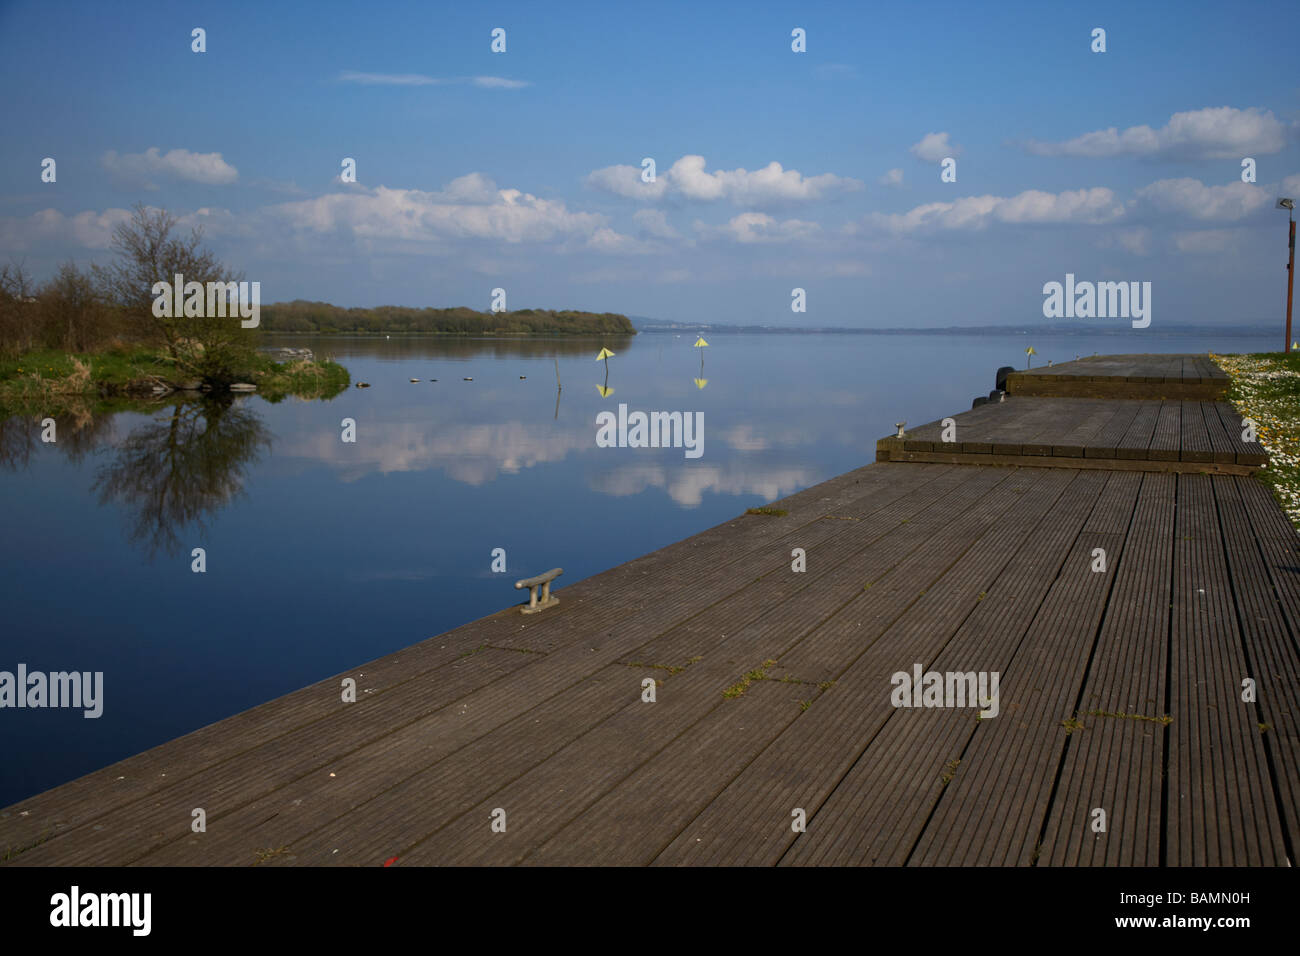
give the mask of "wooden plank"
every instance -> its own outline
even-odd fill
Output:
[[[1002,711],[998,719],[980,722],[962,763],[970,769],[960,770],[946,788],[909,861],[913,865],[1030,865],[1034,860],[1038,840],[1067,737],[1062,722],[1073,714],[1114,575],[1124,558],[1109,562],[1105,573],[1091,571],[1095,547],[1117,548],[1115,531],[1088,531],[1078,537],[1016,656],[1015,665],[1002,679]],[[1131,506],[1135,498],[1132,482],[1108,484],[1103,493]]]
[[[1267,452],[1257,440],[1247,441],[1243,438],[1248,433],[1244,425],[1245,418],[1228,402],[1217,402],[1215,407],[1225,432],[1230,439],[1236,440],[1236,462],[1240,464],[1253,465],[1264,465],[1268,460]]]
[[[1050,454],[1055,457],[1083,458],[1088,443],[1105,429],[1108,424],[1121,411],[1120,403],[1097,400],[1085,400],[1089,409],[1083,418],[1071,429],[1053,441]]]
[[[1286,853],[1273,794],[1264,784],[1269,778],[1266,756],[1252,707],[1241,702],[1239,691],[1247,670],[1224,557],[1221,529],[1209,475],[1179,477],[1174,547],[1173,608],[1171,613],[1170,734],[1167,782],[1166,862],[1170,865],[1215,866],[1286,864]]]
[[[811,819],[807,833],[798,836],[781,861],[782,865],[903,865],[944,789],[965,764],[965,750],[978,725],[969,709],[893,708],[883,727],[867,745],[855,764]],[[981,670],[1006,674],[1013,668],[1016,651],[1099,497],[1099,476],[1082,472],[1050,510],[1042,511],[1040,523],[992,584],[948,644],[928,667],[939,672]]]
[[[776,862],[794,837],[788,824],[792,807],[804,807],[810,818],[830,790],[855,762],[880,725],[895,711],[890,702],[890,674],[918,660],[931,660],[962,619],[982,602],[978,592],[985,591],[1009,557],[990,558],[976,551],[953,573],[962,576],[981,571],[953,589],[941,582],[929,586],[915,608],[880,637],[859,650],[856,658],[837,652],[827,659],[822,651],[785,658],[793,671],[814,674],[820,670],[817,661],[853,661],[826,693],[689,824],[655,861],[656,865]],[[1013,555],[1031,529],[1039,525],[1060,489],[1042,483],[1026,494],[1007,520],[1015,520],[1018,530],[1010,542],[989,538],[986,547],[1013,545]],[[807,640],[821,639],[824,647],[839,648],[855,631],[855,621],[867,625],[877,619],[865,596],[859,609],[847,608],[835,618],[839,633],[828,638],[824,628]],[[1081,495],[1104,480],[1102,476],[1087,475],[1078,479]],[[1057,483],[1066,475],[1048,472],[1050,480]]]
[[[1132,422],[1122,438],[1118,442],[1116,448],[1116,457],[1122,459],[1149,459],[1148,451],[1152,442],[1160,412],[1160,403],[1144,402],[1139,405]]]
[[[1159,414],[1147,456],[1152,460],[1177,461],[1180,455],[1182,402],[1161,402]]]
[[[1223,423],[1214,402],[1203,402],[1199,403],[1184,403],[1189,414],[1200,414],[1204,421],[1213,460],[1217,462],[1235,462],[1237,452],[1240,446],[1239,435],[1230,435]]]
[[[1236,533],[1224,535],[1224,553],[1242,638],[1244,660],[1249,677],[1255,682],[1257,715],[1246,715],[1259,726],[1276,802],[1283,815],[1282,828],[1287,835],[1292,858],[1300,832],[1300,645],[1295,628],[1300,602],[1276,585],[1278,573],[1300,580],[1300,562],[1282,566],[1269,560],[1270,548],[1258,539],[1264,535]],[[1277,508],[1258,513],[1257,509],[1262,500],[1249,494],[1260,487],[1256,481],[1233,478],[1213,478],[1212,484],[1223,530],[1253,530],[1253,511],[1270,524],[1276,522]],[[1289,540],[1292,559],[1300,554],[1300,539],[1287,527],[1279,538],[1284,547]]]
[[[1089,457],[1082,459],[1032,455],[989,455],[977,456],[936,452],[896,452],[891,455],[891,461],[919,463],[980,464],[993,466],[1058,468],[1204,474],[1249,475],[1257,471],[1257,466],[1209,462],[1167,461]]]
[[[1181,441],[1180,460],[1186,462],[1213,462],[1214,458],[1203,416],[1196,414],[1196,405],[1184,405],[1184,412],[1181,417]]]
[[[1099,458],[1114,459],[1118,457],[1118,446],[1136,417],[1139,406],[1135,403],[1126,403],[1088,445],[1085,449],[1085,458]]]
[[[1169,475],[1144,475],[1132,523],[1126,535],[1123,554],[1076,715],[1077,726],[1068,737],[1059,779],[1043,833],[1038,865],[1159,865],[1162,822],[1162,765],[1167,729],[1160,720],[1165,714],[1166,667],[1176,479]],[[1105,830],[1096,830],[1097,810],[1104,812]]]

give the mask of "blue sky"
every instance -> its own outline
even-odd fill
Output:
[[[8,94],[0,153],[0,259],[21,261],[41,280],[63,260],[107,261],[110,230],[137,201],[165,208],[198,227],[225,261],[261,283],[263,302],[312,297],[346,305],[489,306],[492,288],[506,288],[509,307],[581,308],[685,321],[825,326],[915,326],[1042,323],[1043,283],[1064,279],[1151,281],[1153,331],[1164,322],[1274,323],[1285,303],[1286,218],[1275,197],[1300,192],[1300,73],[1290,36],[1294,4],[1119,3],[731,4],[446,4],[422,3],[0,3],[0,77]],[[357,160],[357,183],[339,181],[343,157]],[[790,312],[792,288],[806,289],[807,313]],[[940,160],[956,159],[956,182],[940,182]],[[656,182],[640,182],[642,158],[655,158]],[[41,182],[43,158],[57,160],[57,182]],[[491,52],[491,30],[506,29],[506,53]],[[1256,183],[1242,183],[1242,158],[1256,159]],[[206,53],[191,52],[192,28],[206,30]],[[1091,52],[1093,28],[1106,29],[1106,53]],[[807,52],[791,51],[793,28],[806,30]]]

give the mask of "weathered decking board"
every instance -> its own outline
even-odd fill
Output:
[[[880,732],[872,738],[848,775],[817,813],[816,839],[800,839],[782,859],[784,865],[811,863],[842,865],[882,864],[900,865],[906,862],[946,784],[960,768],[965,751],[978,725],[969,710],[893,709]],[[1091,513],[1102,478],[1094,472],[1081,472],[1072,479],[1068,495],[1063,493],[1030,530],[1029,536],[934,661],[925,664],[937,671],[966,671],[978,665],[1005,674],[1043,598],[1060,569],[1061,559]]]
[[[511,608],[245,712],[0,812],[0,841],[14,865],[132,865],[455,864],[1294,864],[1300,811],[1300,540],[1263,485],[1246,476],[1176,473],[1246,467],[1263,449],[1241,440],[1240,416],[1213,398],[1011,398],[957,416],[956,461],[927,464],[879,462],[778,501],[786,516],[744,516],[559,591],[561,604],[531,619]],[[1000,673],[999,715],[980,721],[971,707],[895,708],[890,675],[925,670]],[[1141,385],[1218,383],[1223,373],[1201,357],[1121,357],[1092,365],[1099,388],[1117,375]],[[913,430],[888,453],[920,455],[942,435],[939,422]],[[357,678],[358,702],[340,702],[341,678]],[[207,810],[207,833],[190,831],[192,808]],[[807,571],[792,570],[793,549],[805,550]],[[644,680],[657,681],[655,702],[642,701]],[[506,811],[506,832],[491,830],[496,809]],[[1244,678],[1255,680],[1256,700],[1242,700]],[[806,815],[806,831],[791,829],[794,811]]]
[[[1287,688],[1300,687],[1300,651],[1282,616],[1271,613],[1276,604],[1275,580],[1263,549],[1250,536],[1226,535],[1225,553],[1242,635],[1247,672],[1255,682],[1255,704],[1259,711],[1257,719],[1276,792],[1275,796],[1287,822],[1286,832],[1300,834],[1300,712],[1290,703]],[[1251,523],[1250,509],[1239,485],[1216,478],[1212,482],[1223,528],[1248,527]],[[1259,509],[1256,518],[1272,530],[1290,532],[1290,528],[1277,526],[1275,509]],[[1288,845],[1288,855],[1294,854],[1296,846]],[[1294,554],[1295,537],[1291,539]]]
[[[877,442],[877,460],[942,463],[974,463],[1076,467],[1188,473],[1249,474],[1268,461],[1259,443],[1243,441],[1232,406],[1215,402],[1065,398],[1009,398],[1004,402],[987,404],[951,417],[951,425],[945,429],[943,420],[927,423],[908,431],[903,438],[888,435]],[[945,431],[954,441],[943,441]],[[1065,460],[1084,457],[1085,462]]]
[[[1060,397],[1066,396],[1123,399],[1180,399],[1212,402],[1223,397],[1229,384],[1226,374],[1205,356],[1138,354],[1088,357],[1052,366],[1008,373],[1006,385],[1008,393],[1019,396]]]
[[[1107,553],[1108,560],[1122,560],[1074,720],[1053,802],[1044,830],[1039,859],[1054,865],[1158,865],[1160,861],[1161,780],[1165,725],[1158,720],[1164,713],[1175,478],[1165,475],[1145,475],[1122,552]]]
[[[1170,725],[1167,790],[1167,857],[1169,864],[1202,866],[1286,864],[1284,838],[1254,708],[1240,700],[1241,680],[1248,677],[1224,553],[1224,543],[1209,476],[1185,476],[1178,484],[1174,548],[1174,588],[1171,620]]]
[[[913,862],[923,865],[1026,865],[1035,862],[1036,844],[1066,739],[1062,721],[1072,715],[1117,564],[1111,563],[1104,573],[1092,572],[1092,550],[1098,546],[1116,547],[1110,540],[1117,522],[1106,512],[1132,498],[1132,490],[1109,482],[1101,491],[1105,533],[1083,531],[1072,543],[1057,575],[1017,652],[1015,662],[1002,679],[1002,712],[997,720],[980,721],[963,763],[943,794],[914,851]]]

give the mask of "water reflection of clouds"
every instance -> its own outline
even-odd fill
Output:
[[[752,461],[752,453],[808,444],[810,435],[797,429],[763,429],[743,423],[721,432],[721,442],[735,453],[730,460],[717,464],[688,464],[684,462],[635,462],[612,468],[601,467],[616,459],[646,454],[640,450],[598,450],[594,444],[595,425],[580,430],[547,424],[533,425],[515,421],[492,424],[433,425],[413,422],[379,424],[359,421],[356,444],[341,443],[337,432],[327,428],[295,434],[277,444],[276,457],[296,457],[324,463],[337,470],[341,481],[352,483],[369,475],[436,470],[456,481],[475,487],[540,465],[557,464],[574,454],[593,453],[595,476],[588,481],[592,490],[621,498],[654,488],[664,489],[680,507],[698,507],[705,492],[738,495],[757,495],[772,501],[818,480],[819,473],[804,467]]]
[[[284,442],[280,453],[324,462],[339,468],[342,481],[353,482],[375,472],[383,474],[438,469],[454,480],[474,486],[485,484],[502,474],[515,474],[539,464],[561,461],[572,452],[594,447],[594,436],[550,428],[526,425],[520,422],[432,427],[426,423],[359,424],[357,444],[343,444],[336,433],[322,431],[313,436]]]
[[[593,477],[588,484],[592,489],[607,495],[621,497],[639,494],[652,487],[664,489],[677,504],[684,507],[695,507],[701,504],[705,492],[736,495],[760,494],[766,502],[775,500],[811,484],[820,477],[813,469],[785,466],[762,466],[746,461],[736,461],[721,465],[678,465],[669,467],[653,464],[621,466]]]

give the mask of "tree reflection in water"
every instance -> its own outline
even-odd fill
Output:
[[[114,459],[99,469],[94,487],[98,491],[100,504],[118,503],[129,511],[129,537],[153,556],[162,551],[174,556],[180,548],[179,532],[191,526],[205,531],[204,520],[242,493],[246,467],[256,462],[271,443],[271,433],[246,403],[227,399],[174,404],[171,416],[137,428],[114,450]]]

